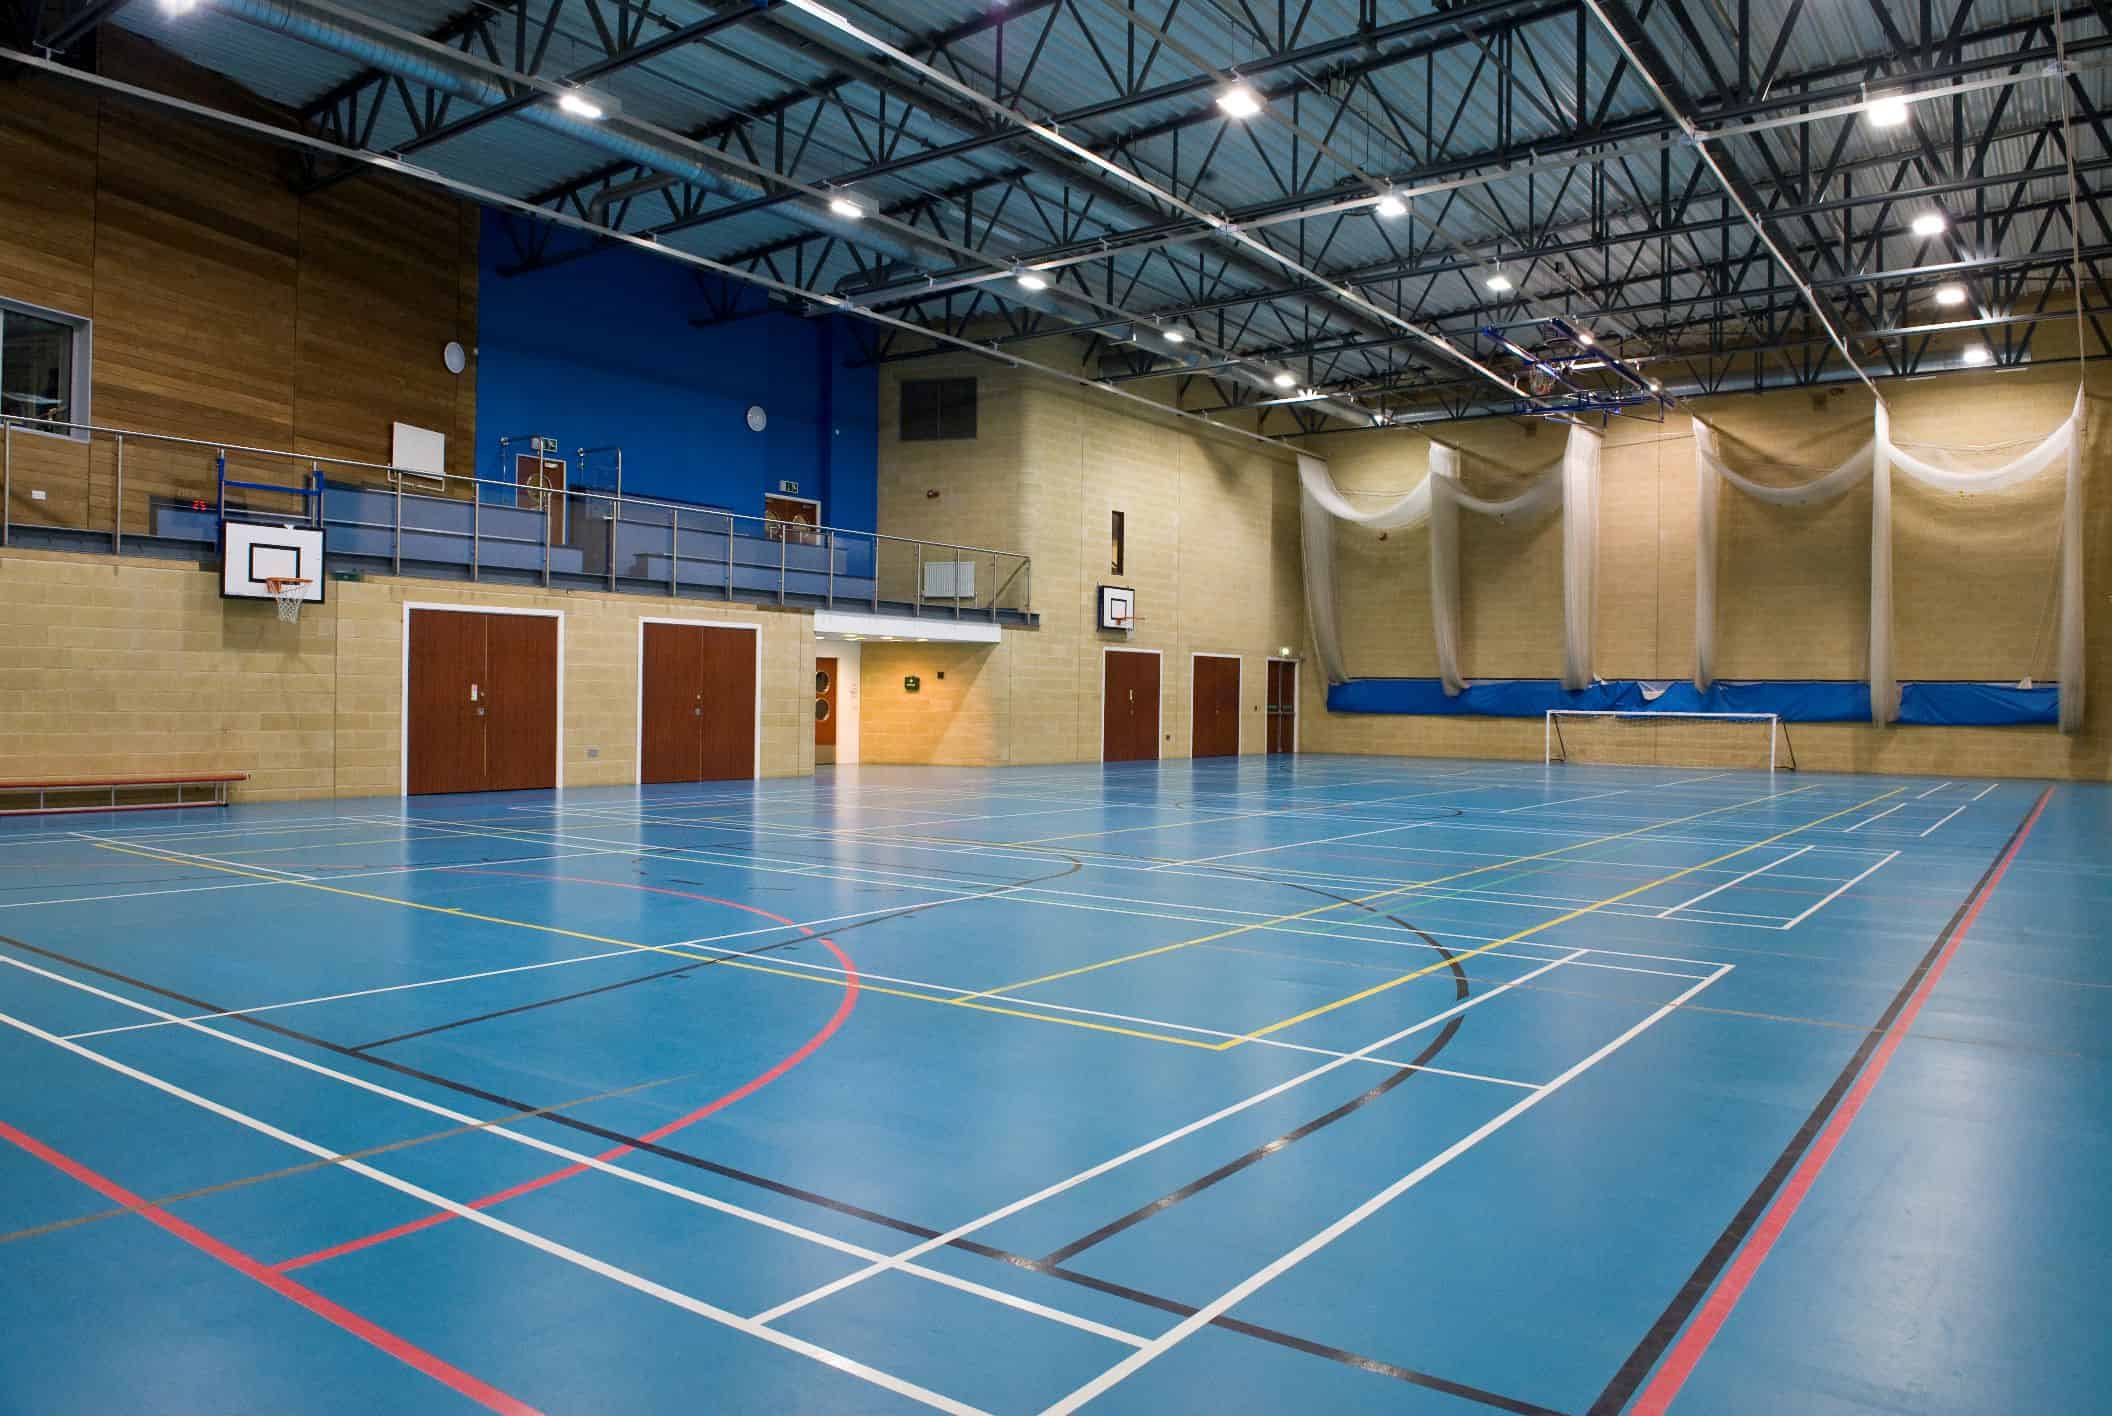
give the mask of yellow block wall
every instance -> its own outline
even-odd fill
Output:
[[[1327,714],[1303,616],[1295,471],[1289,456],[1068,386],[967,360],[935,359],[888,370],[882,386],[881,491],[884,530],[1022,547],[1034,555],[1032,600],[1043,626],[986,649],[906,644],[870,646],[865,661],[866,761],[977,764],[1094,760],[1099,756],[1099,651],[1123,638],[1093,629],[1097,586],[1111,580],[1137,589],[1140,620],[1130,645],[1163,651],[1162,756],[1188,753],[1191,652],[1236,652],[1243,658],[1242,752],[1260,751],[1264,659],[1286,644],[1301,654],[1300,745],[1305,751],[1530,758],[1541,753],[1540,721]],[[1992,497],[1944,498],[1894,479],[1896,665],[1901,678],[2051,679],[2051,591],[2060,505],[2057,475]],[[1728,489],[1722,499],[1718,637],[1721,677],[1860,679],[1867,671],[1868,488],[1825,508],[1773,508]],[[1620,420],[1605,435],[1594,654],[1601,677],[1676,680],[1692,675],[1696,507],[1690,417],[1683,412],[1658,423]],[[1810,724],[1791,729],[1800,763],[1819,769],[2099,777],[2112,773],[2112,489],[2096,474],[2086,530],[2092,704],[2085,732]],[[1462,516],[1463,668],[1470,677],[1554,677],[1562,664],[1561,525],[1508,526]],[[1357,676],[1434,676],[1426,532],[1380,533],[1337,527],[1339,603],[1348,662]],[[2075,391],[2073,365],[1886,383],[1896,439],[1962,448],[2037,439],[2066,417]],[[1693,406],[1720,430],[1737,465],[1792,480],[1839,461],[1871,435],[1871,397],[1861,387],[1720,397]],[[1446,426],[1439,435],[1465,448],[1470,489],[1499,498],[1561,454],[1561,427],[1495,418]],[[896,379],[946,373],[976,374],[986,421],[976,442],[901,444],[892,424]],[[1428,440],[1406,429],[1305,439],[1346,490],[1379,496],[1411,490],[1427,472]],[[1107,575],[1108,510],[1127,512],[1127,573]],[[2112,442],[2093,431],[2085,466],[2102,467]],[[920,695],[901,690],[906,673],[923,678]],[[956,496],[951,479],[966,476],[975,494]]]
[[[2057,473],[1988,497],[1941,496],[1894,477],[1894,615],[1896,670],[1901,679],[2053,679],[2053,582],[2062,490]],[[1719,678],[1859,679],[1867,674],[1869,488],[1865,485],[1828,507],[1774,508],[1726,487],[1721,500],[1718,611]],[[1684,680],[1693,674],[1696,501],[1691,418],[1682,412],[1660,423],[1615,422],[1603,447],[1595,669],[1600,677]],[[2112,444],[2100,430],[2112,383],[2093,377],[2092,430],[2085,446],[2089,707],[2084,733],[2065,738],[2051,728],[1990,729],[1811,724],[1790,727],[1799,764],[1817,769],[2103,778],[2112,770],[2112,487],[2102,473]],[[1462,515],[1463,662],[1469,677],[1550,677],[1560,670],[1562,625],[1560,522],[1520,531]],[[1379,533],[1337,526],[1338,611],[1349,670],[1358,677],[1433,676],[1426,532]],[[2076,387],[2072,364],[2033,370],[1886,382],[1895,438],[2010,458],[2068,417]],[[1872,398],[1861,387],[1712,398],[1692,407],[1720,431],[1732,463],[1766,480],[1795,481],[1852,453],[1872,432]],[[1543,750],[1540,721],[1307,713],[1301,745],[1313,751],[1537,759]],[[1411,432],[1375,432],[1308,439],[1342,487],[1398,493],[1415,487],[1427,472],[1427,441]],[[1466,447],[1470,490],[1496,497],[1560,454],[1560,429],[1525,437],[1518,422],[1491,420],[1447,427],[1439,435]]]
[[[243,800],[396,794],[400,790],[404,603],[562,611],[564,662],[563,780],[567,786],[624,785],[637,779],[638,624],[646,616],[762,626],[762,775],[781,776],[812,772],[811,692],[814,646],[810,616],[745,606],[713,606],[629,596],[408,580],[331,581],[325,604],[305,606],[298,626],[280,625],[269,603],[222,601],[215,573],[187,565],[16,550],[0,553],[0,777],[244,770]]]
[[[1161,657],[1161,757],[1190,754],[1193,653],[1230,653],[1241,657],[1241,751],[1263,750],[1266,659],[1304,639],[1296,488],[1291,455],[1149,413],[1128,413],[1103,396],[970,359],[933,359],[889,368],[881,389],[880,504],[884,532],[1023,550],[1032,556],[1032,604],[1042,617],[1039,630],[1008,631],[999,646],[867,643],[861,664],[863,760],[870,763],[986,765],[1099,760],[1102,655],[1110,647],[1158,651]],[[970,373],[979,379],[979,435],[974,441],[902,443],[897,436],[898,380]],[[1128,634],[1097,630],[1097,594],[1100,584],[1128,585],[1137,592],[1138,625]],[[1125,512],[1126,548],[1123,574],[1110,571],[1111,511]],[[902,680],[912,673],[922,680],[919,693],[906,693]]]

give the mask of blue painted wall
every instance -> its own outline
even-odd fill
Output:
[[[857,347],[839,317],[803,318],[770,310],[701,330],[689,322],[708,305],[688,266],[641,251],[619,248],[513,276],[501,272],[518,257],[500,216],[486,214],[479,288],[477,466],[480,477],[507,478],[497,443],[503,435],[553,435],[578,484],[608,485],[605,474],[578,478],[576,448],[621,444],[625,492],[712,505],[755,516],[782,479],[799,483],[801,495],[821,499],[825,523],[849,529],[874,530],[877,492],[877,370],[845,367]],[[757,403],[769,413],[767,430],[750,432],[744,413]],[[741,296],[747,307],[761,309],[753,290]]]

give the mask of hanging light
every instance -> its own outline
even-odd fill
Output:
[[[1273,375],[1271,382],[1279,389],[1289,389],[1297,385],[1295,375],[1288,371],[1280,371]]]
[[[1215,104],[1228,116],[1235,119],[1246,119],[1259,115],[1264,105],[1263,100],[1252,87],[1243,82],[1236,82],[1218,94]]]
[[[1992,363],[1993,355],[1985,345],[1972,345],[1965,348],[1962,353],[1962,361],[1968,366],[1984,366]]]
[[[1388,193],[1379,200],[1374,208],[1378,216],[1388,219],[1396,219],[1406,214],[1408,209],[1406,202],[1398,194]]]
[[[1501,269],[1497,269],[1485,277],[1484,282],[1486,288],[1495,293],[1504,293],[1513,290],[1513,283],[1507,275]]]
[[[1575,340],[1579,345],[1587,347],[1595,344],[1595,336],[1587,329],[1577,328],[1575,332]]]
[[[190,13],[197,8],[198,0],[161,0],[161,8],[164,13],[172,17],[179,17]]]
[[[1967,299],[1967,291],[1962,284],[1951,282],[1938,286],[1933,292],[1935,301],[1939,306],[1954,307],[1964,304]]]
[[[1045,291],[1050,285],[1046,277],[1033,270],[1024,270],[1017,275],[1017,282],[1024,289],[1031,292]]]
[[[1949,225],[1946,217],[1942,212],[1933,211],[1922,213],[1914,217],[1909,228],[1915,236],[1924,238],[1933,237],[1942,233]]]
[[[828,210],[837,216],[850,220],[862,219],[866,214],[864,206],[841,194],[831,196],[828,203]]]
[[[1908,103],[1905,96],[1894,94],[1870,100],[1865,109],[1865,117],[1872,126],[1883,128],[1902,126],[1908,121]]]
[[[587,120],[600,120],[606,112],[603,107],[578,90],[569,90],[560,95],[557,105],[564,113]],[[196,0],[176,0],[188,6],[196,4]]]
[[[1168,328],[1161,331],[1162,336],[1168,344],[1178,345],[1185,343],[1187,337],[1184,332],[1176,328]]]

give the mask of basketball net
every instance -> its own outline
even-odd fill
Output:
[[[271,577],[264,581],[266,588],[276,603],[278,619],[285,623],[297,623],[304,594],[304,588],[311,582],[306,578]]]

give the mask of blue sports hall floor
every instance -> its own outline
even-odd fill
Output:
[[[812,779],[12,820],[0,833],[0,1411],[835,1411],[1984,1413],[2106,1410],[2112,1004],[2112,787],[1310,756],[1016,770],[846,769]]]

